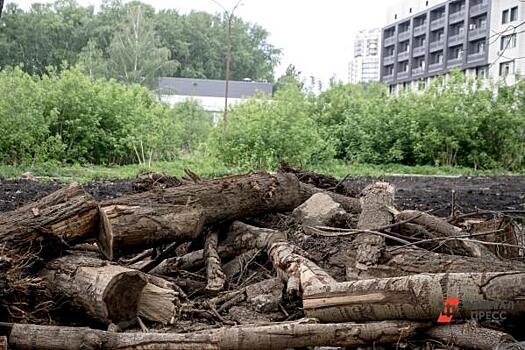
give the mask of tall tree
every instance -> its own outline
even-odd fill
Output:
[[[110,45],[109,54],[109,67],[111,74],[127,84],[136,83],[152,86],[156,78],[161,74],[168,74],[174,71],[177,65],[176,61],[170,59],[170,52],[167,48],[159,47],[159,42],[155,32],[151,23],[144,15],[144,10],[141,4],[128,8],[126,19],[120,30],[116,32]]]

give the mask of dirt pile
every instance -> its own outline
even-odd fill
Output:
[[[396,181],[347,178],[343,181],[288,167],[275,174],[258,173],[205,180],[190,172],[183,180],[150,173],[132,182],[116,182],[115,192],[110,185],[90,185],[85,189],[75,184],[59,188],[58,182],[42,185],[47,196],[38,196],[38,182],[28,182],[35,201],[22,196],[26,204],[0,214],[0,341],[15,349],[280,349],[325,346],[352,348],[382,345],[386,348],[438,348],[446,345],[474,349],[492,349],[499,346],[514,346],[524,339],[520,330],[525,320],[525,244],[523,228],[524,210],[519,199],[504,208],[479,208],[465,213],[462,193],[454,192],[439,212],[416,206],[411,208],[397,201]]]

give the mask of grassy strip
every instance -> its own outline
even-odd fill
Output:
[[[28,171],[38,177],[57,179],[66,182],[76,181],[81,183],[85,183],[90,181],[133,178],[144,172],[159,172],[174,176],[183,176],[185,169],[189,169],[198,174],[207,177],[216,177],[247,172],[253,169],[233,168],[227,167],[217,161],[203,157],[191,157],[169,162],[153,162],[150,167],[138,165],[110,166],[112,167],[98,166],[60,165],[51,163],[28,166],[0,166],[0,178],[15,178]],[[341,162],[333,162],[310,167],[306,169],[342,178],[347,175],[358,176],[414,175],[458,176],[523,175],[523,173],[513,173],[502,170],[496,170],[484,171],[467,168],[453,167],[407,166],[393,164],[383,165],[348,164]]]

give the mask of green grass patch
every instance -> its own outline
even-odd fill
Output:
[[[217,177],[251,171],[252,169],[235,168],[227,167],[218,161],[205,157],[194,156],[190,158],[184,158],[169,162],[155,162],[148,166],[139,165],[105,166],[62,165],[54,163],[20,166],[12,166],[0,165],[0,178],[16,178],[29,171],[35,176],[44,179],[55,179],[65,182],[71,182],[76,181],[82,183],[93,181],[135,178],[139,174],[147,172],[159,172],[174,176],[183,176],[186,168],[204,177]],[[469,168],[455,167],[408,166],[393,164],[383,165],[349,164],[342,162],[332,162],[306,167],[305,169],[341,178],[347,175],[356,176],[416,175],[455,176],[523,175],[523,173],[514,173],[502,170],[478,170]]]

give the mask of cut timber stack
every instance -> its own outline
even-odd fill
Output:
[[[43,350],[104,349],[219,349],[240,350],[287,349],[323,346],[357,348],[370,348],[383,344],[385,348],[433,349],[437,343],[454,347],[486,350],[510,346],[524,336],[520,330],[525,319],[525,269],[522,224],[512,218],[498,219],[482,217],[461,221],[461,214],[445,220],[428,212],[396,209],[395,187],[385,182],[373,183],[362,190],[359,200],[327,190],[341,188],[335,179],[294,169],[292,173],[271,174],[263,172],[206,180],[191,175],[193,182],[170,181],[178,187],[146,186],[152,190],[98,202],[74,184],[17,210],[0,215],[0,348]],[[479,314],[502,314],[498,322],[487,322]],[[453,322],[447,325],[436,323],[443,315]],[[316,202],[338,210],[318,210]],[[44,311],[45,317],[38,318],[31,310]],[[458,301],[452,308],[444,304],[448,299]],[[320,223],[339,227],[314,226]],[[35,298],[34,290],[44,290]],[[297,208],[301,215],[290,215]],[[311,184],[322,184],[323,190]]]

